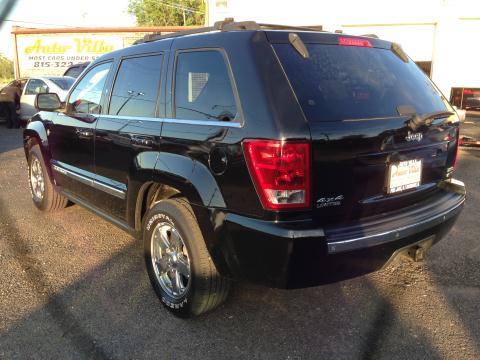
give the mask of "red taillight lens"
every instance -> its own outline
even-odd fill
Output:
[[[305,208],[310,206],[310,142],[295,142],[268,140],[245,140],[243,143],[245,155],[248,167],[263,206],[266,209],[275,210],[289,208]]]
[[[372,45],[369,40],[360,38],[343,37],[339,37],[338,42],[339,45],[344,46],[352,46],[363,47],[367,47],[371,48],[373,46]]]

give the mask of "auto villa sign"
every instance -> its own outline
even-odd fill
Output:
[[[157,27],[153,28],[147,27],[123,28],[87,28],[35,29],[14,27],[12,33],[15,52],[15,78],[34,76],[49,76],[62,75],[70,65],[94,60],[98,57],[106,53],[129,46],[136,40],[150,33],[166,33],[184,30],[184,27]]]
[[[38,75],[62,75],[67,67],[75,63],[90,61],[94,60],[100,55],[125,47],[122,36],[115,34],[74,34],[66,36],[50,35],[36,35],[17,37],[17,48],[20,72],[19,76],[22,77]]]

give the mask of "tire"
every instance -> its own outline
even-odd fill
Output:
[[[176,316],[186,318],[199,315],[215,308],[226,300],[230,286],[230,280],[220,275],[211,259],[205,244],[201,231],[188,201],[182,198],[174,198],[161,201],[154,205],[146,214],[143,225],[144,252],[147,271],[153,288],[164,306]],[[166,247],[161,232],[168,240],[170,247]],[[182,286],[174,285],[178,277]],[[170,270],[162,272],[162,266]],[[185,264],[189,265],[187,270]],[[190,276],[186,276],[188,272]]]
[[[28,163],[29,184],[33,202],[38,209],[48,212],[65,208],[68,202],[68,199],[60,194],[55,188],[47,170],[39,145],[33,145],[29,152]],[[39,179],[43,179],[43,186],[42,186]]]

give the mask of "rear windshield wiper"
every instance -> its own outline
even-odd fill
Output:
[[[420,126],[425,125],[429,126],[433,121],[434,119],[438,118],[442,118],[454,115],[454,113],[450,111],[437,111],[418,116],[417,114],[413,115],[409,121],[409,126],[413,131],[417,130]]]
[[[437,111],[424,114],[420,116],[415,111],[411,106],[400,106],[396,108],[400,116],[410,116],[409,120],[407,121],[407,125],[412,131],[416,131],[420,126],[425,125],[429,126],[433,121],[434,119],[438,118],[447,117],[455,114],[451,111],[443,110]]]

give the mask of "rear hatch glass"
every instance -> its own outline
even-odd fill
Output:
[[[440,94],[429,79],[416,65],[413,61],[403,62],[394,52],[389,49],[319,44],[306,44],[310,57],[305,59],[289,44],[274,44],[274,48],[284,68],[306,117],[310,122],[343,120],[348,119],[377,118],[398,116],[397,107],[401,105],[408,105],[413,107],[418,115],[446,109]]]

